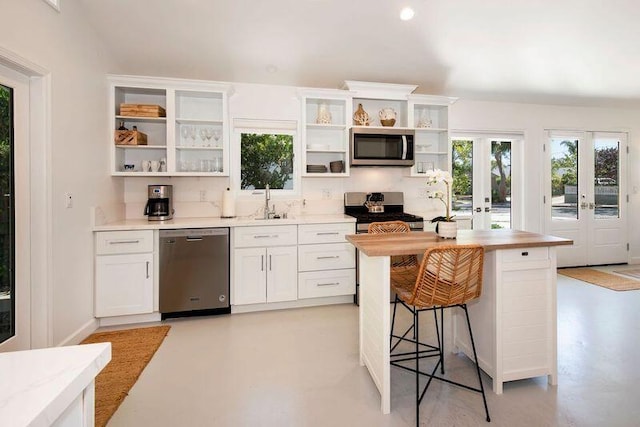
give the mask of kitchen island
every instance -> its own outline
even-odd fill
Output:
[[[360,363],[366,366],[381,394],[381,409],[384,414],[390,413],[390,257],[394,255],[422,254],[426,249],[436,246],[456,244],[481,244],[485,249],[482,297],[468,304],[480,366],[493,380],[493,391],[501,395],[503,382],[546,375],[550,384],[557,385],[556,269],[556,246],[573,244],[571,240],[517,230],[459,230],[457,240],[444,240],[432,232],[418,233],[361,234],[346,237],[359,251],[360,306],[359,311]],[[455,314],[452,326],[454,351],[460,350],[468,355],[472,354],[463,322],[458,322]]]

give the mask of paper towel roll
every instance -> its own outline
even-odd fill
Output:
[[[222,212],[221,216],[224,218],[230,218],[235,217],[235,201],[232,193],[228,187],[223,193],[222,200]]]

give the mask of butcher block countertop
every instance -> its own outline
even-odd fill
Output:
[[[426,249],[436,246],[451,245],[480,244],[487,250],[508,249],[555,246],[562,245],[572,245],[573,241],[569,239],[523,231],[502,229],[504,230],[458,230],[457,239],[444,239],[437,236],[434,232],[412,233],[364,234],[350,235],[346,236],[347,240],[368,256],[383,256],[417,254],[423,253]]]

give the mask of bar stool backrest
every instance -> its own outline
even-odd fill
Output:
[[[431,248],[425,252],[416,281],[412,298],[408,303],[417,307],[448,306],[462,304],[481,296],[483,270],[484,248],[479,245],[447,245]]]
[[[411,230],[408,224],[402,221],[388,221],[384,222],[374,222],[369,224],[368,229],[368,234],[397,233],[410,233]],[[400,255],[400,256],[391,256],[391,268],[400,269],[420,266],[416,255]]]

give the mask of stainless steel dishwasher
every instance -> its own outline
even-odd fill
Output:
[[[162,318],[198,315],[230,313],[229,294],[230,279],[229,238],[229,228],[208,228],[204,229],[190,229],[160,230],[159,301],[159,308]]]

